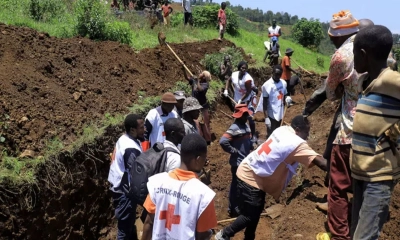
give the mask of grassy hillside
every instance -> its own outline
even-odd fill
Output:
[[[159,44],[157,36],[160,30],[165,32],[168,42],[175,43],[203,41],[218,38],[218,31],[214,29],[201,29],[189,27],[185,27],[182,23],[175,27],[166,28],[162,26],[157,26],[153,29],[150,29],[148,20],[134,13],[128,13],[123,16],[121,20],[129,22],[132,32],[132,40],[130,45],[139,51],[145,48],[152,48]],[[50,35],[63,38],[68,37],[72,37],[77,35],[75,28],[77,20],[75,15],[68,11],[54,19],[48,22],[36,21],[29,17],[26,6],[29,0],[24,0],[17,2],[13,0],[5,0],[9,3],[16,2],[12,7],[3,6],[0,10],[0,22],[13,25],[29,27],[41,31],[50,33]],[[238,36],[232,36],[226,35],[227,39],[235,43],[237,47],[241,47],[256,60],[255,66],[257,67],[265,65],[262,61],[265,51],[263,42],[268,39],[266,30],[260,31],[256,29],[258,24],[242,19],[241,21],[242,27]],[[280,40],[282,55],[287,47],[291,47],[295,50],[293,59],[304,68],[320,73],[328,71],[329,57],[311,51],[297,44],[282,38]],[[290,28],[283,26],[283,33],[289,32]],[[317,58],[322,59],[323,65],[317,65]],[[179,13],[179,5],[174,7]],[[251,31],[253,25],[255,31]],[[71,6],[66,7],[71,10]],[[247,21],[247,25],[242,23]],[[267,24],[263,27],[267,29]]]

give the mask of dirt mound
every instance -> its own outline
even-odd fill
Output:
[[[144,50],[137,54],[130,47],[113,42],[94,42],[84,38],[58,39],[28,28],[17,28],[0,24],[0,79],[0,120],[8,129],[1,129],[1,135],[5,138],[5,142],[0,144],[0,152],[6,150],[9,155],[15,155],[27,149],[33,151],[37,154],[41,154],[47,140],[55,137],[67,144],[73,142],[87,124],[103,118],[105,113],[119,113],[127,111],[126,107],[136,100],[137,91],[145,91],[149,95],[158,95],[170,87],[178,80],[183,79],[180,64],[165,46]],[[171,45],[178,55],[192,69],[202,69],[199,63],[205,54],[219,51],[221,47],[233,45],[229,42],[208,41],[204,43]]]

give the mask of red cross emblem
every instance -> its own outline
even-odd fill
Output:
[[[258,150],[258,155],[261,155],[264,151],[267,155],[271,152],[271,148],[269,146],[272,142],[274,140],[270,139],[268,141],[263,143],[259,151]]]
[[[175,207],[175,205],[169,204],[168,205],[168,210],[164,211],[161,211],[159,216],[159,220],[166,220],[165,224],[165,228],[166,228],[170,231],[173,224],[179,224],[180,222],[180,216],[178,215],[174,215]]]
[[[284,96],[282,92],[280,91],[279,90],[279,95],[277,96],[278,100],[281,100],[283,97]]]

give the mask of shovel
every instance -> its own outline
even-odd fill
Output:
[[[158,35],[158,40],[160,44],[160,45],[164,45],[165,44],[170,50],[177,59],[184,67],[186,71],[191,75],[189,76],[193,76],[192,72],[190,71],[184,63],[177,55],[174,51],[165,40],[166,40],[166,37],[164,33],[163,32],[159,32]]]

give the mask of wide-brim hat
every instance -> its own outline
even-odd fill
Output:
[[[247,112],[250,116],[251,115],[254,113],[250,110],[249,110],[246,104],[237,104],[235,107],[235,108],[234,112],[232,116],[235,118],[240,118],[244,115],[243,114]]]
[[[178,102],[177,101],[173,93],[169,92],[167,92],[163,94],[161,100],[164,103],[170,103],[174,104]]]
[[[287,48],[285,54],[292,53],[295,51],[291,48]]]
[[[187,97],[189,98],[186,98],[183,104],[183,109],[182,113],[183,113],[195,110],[199,110],[203,108],[199,103],[199,102],[196,98],[192,97]]]

